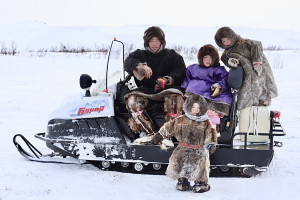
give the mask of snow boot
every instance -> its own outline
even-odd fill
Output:
[[[137,123],[142,131],[146,133],[146,135],[155,135],[155,134],[157,131],[154,125],[154,124],[149,116],[145,110],[144,110],[140,112],[136,112],[139,114],[133,113],[132,114],[134,119]]]
[[[183,191],[189,191],[191,188],[190,182],[185,178],[180,178],[179,177],[178,182],[176,185],[176,190]]]
[[[196,181],[195,180],[195,184],[192,188],[193,192],[197,193],[201,193],[206,192],[210,190],[210,185],[204,182],[198,181],[200,182]]]

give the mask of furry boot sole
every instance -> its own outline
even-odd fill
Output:
[[[189,182],[186,182],[182,183],[178,182],[176,185],[176,190],[183,191],[189,191],[191,186],[190,186]]]
[[[200,184],[196,184],[194,185],[192,190],[194,191],[192,192],[198,193],[202,193],[206,192],[210,190],[210,185],[208,184],[204,184],[198,185]]]

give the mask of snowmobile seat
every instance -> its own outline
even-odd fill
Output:
[[[240,65],[236,68],[231,68],[229,71],[227,80],[227,84],[232,88],[235,90],[241,89],[240,88],[242,85],[244,78],[244,71],[241,65]]]

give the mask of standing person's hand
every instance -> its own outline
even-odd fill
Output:
[[[258,76],[260,76],[262,72],[262,64],[260,63],[253,63],[253,67],[256,72],[257,72]]]

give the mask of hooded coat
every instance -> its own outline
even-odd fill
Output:
[[[244,70],[244,80],[241,87],[238,92],[237,103],[237,109],[240,110],[250,106],[269,106],[271,103],[271,99],[278,96],[277,88],[271,68],[265,55],[264,56],[262,45],[260,41],[257,41],[248,39],[244,39],[238,35],[231,29],[228,27],[221,27],[217,32],[215,36],[215,41],[218,46],[226,50],[222,54],[221,59],[229,68],[227,59],[232,58],[238,59],[240,63]],[[260,77],[253,67],[253,63],[262,63],[262,72]],[[222,38],[229,38],[232,42],[230,46],[225,46],[222,42]]]
[[[212,128],[211,124],[206,115],[207,108],[207,104],[205,99],[199,95],[191,94],[185,102],[183,106],[183,110],[191,116],[191,108],[196,101],[200,106],[200,118],[203,118],[202,121],[197,121],[190,118],[185,114],[171,121],[164,124],[160,129],[160,134],[164,137],[169,138],[173,136],[178,140],[178,142],[190,145],[202,145],[202,148],[191,148],[183,146],[180,144],[176,147],[172,154],[170,158],[168,167],[166,171],[166,175],[174,179],[182,178],[182,177],[186,178],[191,181],[200,181],[208,183],[210,166],[209,153],[213,153],[214,149],[210,152],[205,146],[212,142],[216,144],[217,142],[217,137],[215,129]]]
[[[230,109],[230,105],[232,102],[232,97],[231,88],[228,86],[227,81],[228,73],[224,67],[225,66],[220,66],[219,62],[220,58],[217,50],[214,46],[210,45],[203,45],[198,52],[197,59],[198,57],[198,64],[194,64],[189,66],[186,70],[186,75],[184,80],[181,85],[181,87],[186,89],[186,91],[195,94],[199,94],[204,97],[209,101],[209,109],[214,110],[222,115],[228,115]],[[219,95],[215,97],[211,97],[211,86],[216,83],[218,83],[222,86],[222,91]],[[203,57],[209,54],[212,58],[212,62],[210,66],[206,67],[203,62]]]

